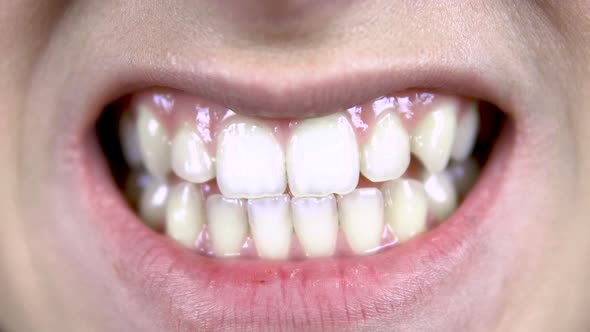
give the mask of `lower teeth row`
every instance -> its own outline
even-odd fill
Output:
[[[359,255],[373,253],[397,243],[409,240],[452,215],[459,203],[477,179],[479,171],[477,164],[472,158],[463,162],[450,164],[444,172],[437,174],[424,174],[420,180],[403,178],[379,184],[381,188],[359,188],[346,195],[330,195],[323,197],[293,197],[286,195],[255,199],[228,198],[212,193],[210,184],[198,185],[186,182],[171,183],[155,180],[146,173],[135,171],[129,176],[126,187],[126,194],[130,202],[137,201],[139,215],[147,225],[164,233],[182,245],[206,255],[221,257],[257,257],[265,259],[291,259],[355,254]]]

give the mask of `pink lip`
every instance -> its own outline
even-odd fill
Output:
[[[462,274],[472,262],[483,256],[482,247],[486,235],[478,230],[495,221],[494,228],[501,228],[501,222],[492,219],[489,212],[500,193],[505,177],[503,173],[512,160],[510,152],[515,132],[513,126],[508,126],[497,143],[479,182],[454,216],[439,227],[409,242],[373,256],[288,262],[217,260],[197,255],[146,228],[128,207],[114,185],[103,157],[94,136],[88,134],[84,146],[80,179],[87,204],[101,222],[95,225],[100,239],[124,289],[148,311],[159,317],[167,329],[209,330],[220,326],[242,329],[305,329],[316,330],[349,328],[363,322],[380,319],[385,313],[399,322],[408,321],[436,295],[460,287]]]

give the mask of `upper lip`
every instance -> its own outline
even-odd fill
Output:
[[[449,279],[455,280],[478,252],[477,248],[483,235],[475,230],[483,224],[491,222],[487,212],[501,189],[502,158],[492,157],[488,169],[466,202],[446,224],[409,243],[372,257],[344,259],[329,259],[307,262],[242,262],[228,263],[198,256],[153,233],[140,223],[111,186],[106,194],[117,198],[117,204],[113,205],[113,200],[91,200],[90,208],[100,222],[96,226],[103,239],[108,257],[119,274],[121,283],[134,296],[142,299],[146,307],[166,308],[165,312],[155,311],[169,325],[189,327],[193,324],[204,324],[210,328],[223,323],[238,326],[254,326],[264,318],[271,324],[320,328],[328,319],[333,329],[360,321],[379,317],[381,310],[386,310],[400,320],[410,319],[413,311],[408,309],[425,303]],[[202,96],[245,114],[286,117],[308,116],[331,112],[390,92],[412,88],[433,89],[490,100],[511,101],[510,92],[499,90],[497,85],[473,68],[450,68],[442,66],[409,65],[402,67],[379,67],[376,63],[347,70],[326,70],[326,76],[311,75],[311,71],[291,70],[283,75],[271,68],[214,67],[218,69],[188,70],[147,68],[128,70],[124,80],[110,80],[104,96],[112,97],[141,88],[156,86],[170,87]],[[95,140],[90,138],[85,146],[81,179],[86,197],[105,195],[104,186],[98,184],[110,181],[106,165],[101,161]],[[288,324],[281,320],[290,316]]]
[[[101,105],[131,92],[156,86],[169,87],[202,97],[244,115],[285,118],[295,118],[324,115],[348,108],[390,93],[415,88],[467,96],[492,102],[501,109],[510,112],[517,107],[518,89],[501,82],[501,78],[487,74],[477,67],[464,66],[456,63],[423,62],[409,63],[391,63],[373,59],[365,61],[356,60],[353,66],[346,61],[312,66],[304,63],[296,63],[286,68],[258,62],[243,62],[219,59],[193,63],[190,69],[169,64],[165,59],[161,67],[139,62],[130,67],[120,63],[114,64],[113,69],[119,74],[102,77],[101,89],[88,99],[89,105]],[[102,109],[94,107],[96,111],[88,121],[90,127]],[[177,58],[171,62],[180,62]]]

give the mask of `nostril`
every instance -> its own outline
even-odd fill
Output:
[[[452,216],[476,181],[489,156],[504,121],[503,113],[490,103],[460,97],[409,91],[383,98],[320,118],[300,119],[271,119],[244,117],[220,106],[174,91],[165,90],[166,100],[157,97],[163,93],[148,91],[121,98],[106,106],[96,126],[97,133],[115,181],[129,204],[147,226],[192,250],[209,256],[278,259],[293,259],[375,253],[401,242],[409,241]]]

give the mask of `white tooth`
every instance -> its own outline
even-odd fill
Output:
[[[480,172],[479,167],[477,163],[472,157],[462,162],[453,162],[446,171],[452,179],[455,186],[459,195],[465,196],[470,190],[477,181],[479,177]]]
[[[161,179],[165,179],[170,169],[170,140],[162,123],[146,108],[140,106],[137,121],[137,129],[142,156],[146,168],[154,177]]]
[[[394,233],[400,242],[406,241],[414,236],[423,232],[426,230],[426,225],[428,209],[428,203],[425,191],[422,183],[416,180],[404,178],[388,182],[383,185],[383,191],[385,210],[385,219],[390,225]]]
[[[351,125],[345,116],[340,114],[333,114],[323,117],[304,120],[296,127],[289,142],[287,152],[287,168],[290,190],[294,196],[325,196],[332,193],[343,194],[349,193],[356,187],[359,177],[359,153],[355,134]]]
[[[246,240],[248,233],[248,222],[245,201],[241,199],[237,199],[225,198],[220,195],[213,195],[208,198],[207,203],[207,217],[209,234],[214,253],[218,256],[235,256],[239,254]]]
[[[387,112],[381,115],[372,130],[367,142],[362,149],[361,160],[361,172],[365,177],[374,182],[381,182],[396,179],[403,175],[410,163],[410,147],[409,136],[406,131],[397,115],[392,112]]]
[[[194,246],[205,221],[205,214],[204,203],[201,194],[193,184],[187,183],[182,183],[171,189],[166,211],[166,234],[170,237],[186,247],[190,247]]]
[[[284,259],[288,257],[293,229],[290,212],[289,199],[289,195],[282,195],[280,196],[248,200],[248,214],[251,231],[258,254],[261,258],[272,259]]]
[[[478,105],[476,102],[472,102],[468,111],[462,115],[458,122],[457,129],[451,154],[452,158],[457,161],[464,161],[470,156],[473,150],[479,129],[479,121],[480,121],[478,109]]]
[[[218,138],[216,163],[217,167],[217,181],[221,192],[225,197],[248,198],[256,198],[283,194],[286,188],[285,156],[281,147],[270,128],[262,124],[246,119],[232,121],[224,127]]]
[[[307,257],[323,257],[330,256],[334,253],[336,246],[338,230],[338,215],[335,198],[332,194],[328,196],[320,198],[313,197],[297,198],[292,199],[293,226]]]
[[[430,172],[435,173],[441,172],[447,165],[449,159],[457,125],[456,104],[445,104],[426,115],[416,127],[413,132],[411,142],[411,151],[423,164]]]
[[[384,206],[382,193],[377,188],[365,188],[358,189],[349,194],[340,197],[338,202],[340,223],[350,246],[355,253],[360,254],[369,253],[379,247],[384,227]]]
[[[133,205],[137,204],[142,194],[146,189],[153,181],[153,179],[148,173],[143,170],[135,169],[130,172],[125,181],[124,190],[125,196],[129,202]]]
[[[215,170],[214,163],[200,135],[187,124],[185,124],[179,130],[172,142],[172,167],[175,173],[181,178],[194,183],[203,183],[215,178]]]
[[[133,119],[130,113],[126,110],[122,115],[120,121],[119,134],[119,138],[124,158],[128,165],[133,168],[138,168],[142,164],[142,159],[137,128]]]
[[[449,217],[456,210],[458,198],[456,190],[451,178],[447,173],[440,173],[438,174],[426,174],[425,177],[424,186],[428,199],[429,208],[431,212],[439,221],[443,221]]]
[[[154,180],[148,186],[140,197],[138,209],[139,215],[145,224],[153,228],[155,228],[164,224],[166,216],[166,208],[169,196],[169,187],[167,183]]]

